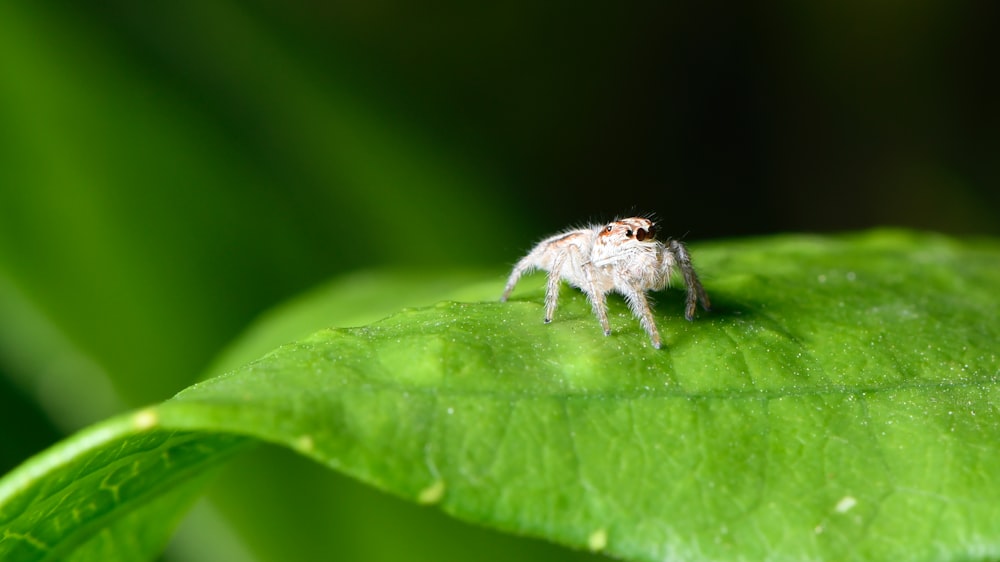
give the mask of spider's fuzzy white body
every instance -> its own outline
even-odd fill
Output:
[[[521,276],[537,269],[549,271],[545,302],[545,323],[551,322],[557,303],[560,280],[564,281],[586,293],[606,336],[611,333],[607,315],[606,294],[613,291],[622,294],[648,334],[654,347],[661,348],[661,341],[646,294],[649,290],[659,290],[668,286],[675,269],[680,270],[687,288],[686,318],[692,321],[697,301],[708,311],[709,300],[692,266],[686,247],[677,240],[660,241],[655,239],[656,225],[648,218],[634,217],[614,221],[605,225],[596,225],[564,232],[543,240],[516,264],[509,278],[501,301],[507,300]]]

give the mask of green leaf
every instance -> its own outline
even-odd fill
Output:
[[[834,559],[871,560],[988,559],[1000,555],[1000,485],[992,476],[1000,462],[1000,415],[998,411],[1000,245],[991,241],[959,242],[931,235],[883,231],[845,237],[790,236],[693,246],[694,257],[716,309],[688,324],[679,291],[662,293],[656,310],[666,349],[655,350],[622,301],[611,300],[612,335],[604,338],[582,295],[566,290],[553,324],[543,325],[540,289],[517,291],[512,302],[446,303],[405,311],[362,328],[323,330],[225,375],[197,384],[160,406],[95,427],[33,459],[0,482],[0,558],[32,560],[67,551],[241,448],[246,436],[284,445],[391,493],[439,507],[463,520],[637,560]],[[482,297],[495,297],[503,281],[498,280]]]
[[[247,329],[239,339],[220,354],[206,372],[215,375],[234,369],[265,354],[276,346],[303,338],[318,330],[331,326],[352,327],[368,324],[386,317],[404,308],[430,305],[440,300],[469,300],[490,299],[496,291],[496,277],[503,274],[500,270],[490,274],[474,270],[451,270],[445,275],[438,271],[405,269],[393,270],[384,269],[350,273],[309,291],[269,311]]]

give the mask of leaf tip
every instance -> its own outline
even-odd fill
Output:
[[[446,488],[444,481],[439,479],[418,493],[417,500],[420,504],[427,505],[435,504],[440,502],[445,494]]]

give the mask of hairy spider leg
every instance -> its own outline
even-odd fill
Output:
[[[693,267],[690,257],[684,244],[675,240],[669,240],[668,250],[675,258],[680,269],[687,289],[685,313],[685,318],[690,321],[693,320],[696,308],[697,301],[700,301],[703,309],[707,311],[710,310],[711,304],[707,295]]]
[[[562,269],[567,257],[567,253],[561,253],[553,260],[551,268],[548,275],[545,298],[545,310],[544,323],[548,324],[552,321],[558,302],[558,297],[560,286]]]
[[[657,349],[661,349],[661,340],[656,326],[654,317],[645,292],[636,290],[630,287],[619,287],[618,290],[622,293],[634,315],[640,320],[640,323],[650,337],[653,347]]]
[[[582,287],[590,302],[594,313],[597,317],[601,325],[605,336],[610,335],[611,331],[607,313],[606,292],[598,289],[596,278],[597,272],[596,268],[588,258],[582,265],[585,276],[587,287]]]
[[[551,323],[558,303],[558,297],[563,269],[568,264],[573,269],[576,263],[584,273],[585,283],[580,289],[586,294],[606,336],[610,334],[610,327],[607,315],[606,294],[598,289],[596,281],[596,269],[588,258],[584,257],[579,248],[574,245],[569,245],[565,252],[558,253],[549,265],[545,299],[545,323]],[[541,257],[551,247],[551,241],[536,248],[516,264],[509,277],[500,301],[506,302],[521,277],[537,269],[547,269],[540,265]],[[558,239],[565,240],[566,235]]]
[[[516,264],[509,277],[503,293],[500,299],[501,302],[506,302],[521,277],[537,268],[530,258],[532,258],[531,254],[523,258]]]
[[[539,244],[517,262],[514,267],[509,277],[500,300],[502,302],[506,302],[512,293],[516,285],[521,277],[539,269],[551,271],[552,267],[546,267],[543,258],[550,249],[553,243],[563,240],[575,233],[571,233],[566,235],[553,236]]]

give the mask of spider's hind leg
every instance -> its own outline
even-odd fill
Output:
[[[561,280],[561,271],[566,258],[564,254],[557,257],[553,262],[548,275],[545,298],[545,314],[544,321],[546,324],[552,321],[558,302],[558,298]]]
[[[502,295],[500,299],[501,302],[506,302],[514,289],[520,278],[524,275],[529,273],[536,268],[528,256],[518,262],[513,269],[509,277]]]

